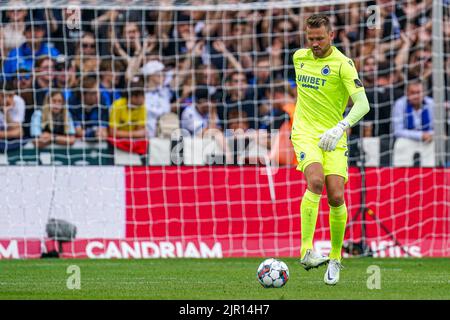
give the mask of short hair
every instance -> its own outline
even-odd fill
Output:
[[[378,65],[377,72],[379,77],[388,77],[393,74],[393,70],[391,67],[389,62],[387,61],[380,61]]]
[[[196,89],[193,96],[197,102],[202,99],[208,99],[209,101],[210,96],[209,92],[207,88],[196,88]]]
[[[321,26],[325,26],[327,30],[327,31],[331,31],[331,25],[330,20],[328,16],[324,14],[314,14],[307,18],[306,23],[306,27],[309,28],[320,28]]]
[[[128,96],[129,98],[133,96],[143,96],[145,95],[144,86],[144,80],[142,76],[136,76],[129,80],[127,87],[128,92]]]
[[[228,114],[228,121],[232,123],[237,121],[235,120],[248,121],[247,117],[248,115],[246,111],[244,110],[240,110],[237,108],[233,108],[235,109],[231,109]]]
[[[91,76],[87,75],[89,76],[84,76],[82,79],[82,89],[88,89],[97,88],[98,86],[98,81],[96,77],[95,76]]]
[[[35,67],[36,69],[40,68],[43,63],[48,60],[52,61],[54,64],[54,62],[53,58],[47,55],[41,55],[39,56],[38,56],[35,63]]]
[[[229,82],[231,82],[234,76],[237,75],[244,75],[246,79],[247,82],[247,76],[245,72],[241,71],[233,70],[235,71],[233,71],[228,75],[227,80]]]
[[[420,78],[411,74],[412,75],[408,75],[408,77],[406,85],[408,87],[412,85],[421,85],[423,87],[424,85]]]
[[[16,88],[13,83],[12,81],[4,81],[0,80],[0,91],[5,94],[15,94],[16,92]]]
[[[116,73],[124,71],[124,68],[122,63],[118,60],[107,59],[101,61],[99,71],[101,72],[100,75],[102,75],[102,72],[116,72]]]

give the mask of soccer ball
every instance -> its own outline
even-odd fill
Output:
[[[282,261],[275,259],[271,258],[263,261],[259,266],[257,270],[257,278],[259,282],[263,287],[268,288],[279,288],[285,285],[289,278],[289,270],[286,264]]]

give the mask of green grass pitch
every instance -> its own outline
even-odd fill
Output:
[[[361,258],[345,259],[343,263],[345,268],[341,273],[341,281],[335,287],[328,287],[322,282],[326,266],[308,271],[301,269],[297,259],[287,258],[281,259],[287,263],[290,270],[290,278],[285,287],[278,289],[265,289],[256,281],[256,269],[263,259],[247,258],[230,258],[226,259],[169,259],[145,260],[0,260],[0,299],[189,299],[312,299],[450,299],[450,259],[383,259]],[[81,290],[69,290],[66,285],[68,277],[67,268],[71,265],[77,265],[81,272]],[[366,269],[373,264],[380,268],[381,280],[381,289],[367,289],[367,280],[370,275]]]

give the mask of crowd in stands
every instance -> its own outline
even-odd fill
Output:
[[[382,137],[382,152],[392,150],[394,139],[404,138],[427,143],[433,142],[432,29],[431,1],[400,1],[382,0],[327,6],[283,9],[195,11],[195,4],[201,5],[203,1],[191,0],[192,11],[126,9],[126,0],[123,10],[82,9],[80,14],[72,9],[29,9],[19,0],[12,0],[9,7],[0,9],[0,152],[17,148],[30,141],[40,149],[52,143],[71,146],[76,140],[116,142],[121,139],[148,140],[156,136],[173,122],[194,136],[200,136],[212,129],[221,142],[236,131],[252,134],[259,131],[289,130],[296,102],[295,72],[292,63],[292,55],[298,49],[305,46],[304,21],[311,14],[319,11],[330,14],[335,32],[334,45],[354,61],[367,92],[371,110],[361,123],[349,131],[350,141],[356,141],[361,137]],[[445,59],[446,97],[450,101],[450,19],[447,7],[443,23]],[[381,20],[374,22],[367,7],[378,4]],[[173,4],[172,0],[160,0],[160,6]],[[355,156],[359,149],[355,147],[350,150]],[[382,164],[391,165],[388,158]],[[164,117],[174,113],[177,117]]]

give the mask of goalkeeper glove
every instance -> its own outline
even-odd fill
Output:
[[[343,135],[345,130],[350,127],[349,123],[347,121],[343,120],[338,123],[334,128],[330,129],[320,136],[319,147],[323,149],[325,151],[334,151],[336,148],[337,144]]]

